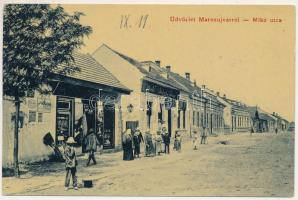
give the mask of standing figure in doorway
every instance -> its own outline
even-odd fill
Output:
[[[163,127],[162,131],[163,133],[164,149],[166,150],[164,150],[165,154],[169,154],[170,152],[170,147],[169,149],[170,141],[170,136],[168,132],[166,127]]]
[[[85,142],[86,140],[86,150],[89,154],[87,164],[85,165],[89,166],[91,160],[91,158],[95,166],[96,162],[95,155],[95,153],[97,150],[97,145],[101,145],[100,144],[97,138],[97,137],[94,132],[94,129],[91,128],[89,131],[89,133],[86,137]]]
[[[139,159],[140,149],[140,143],[143,142],[144,142],[144,140],[141,132],[138,127],[137,127],[133,135],[134,152],[134,156],[135,158],[138,157]]]
[[[122,141],[123,151],[123,160],[134,160],[133,151],[133,141],[131,133],[131,129],[127,129],[124,134],[123,137]]]

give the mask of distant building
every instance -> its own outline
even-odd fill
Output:
[[[237,132],[246,132],[250,131],[251,127],[251,120],[250,113],[247,106],[241,102],[227,98],[225,94],[221,97],[220,97],[218,92],[218,99],[225,105],[224,112],[224,117],[225,131],[226,133]]]
[[[259,107],[255,106],[251,107],[248,107],[249,113],[250,111],[250,115],[252,122],[252,126],[255,132],[273,132],[277,126],[277,118],[270,114],[265,111],[261,110]]]

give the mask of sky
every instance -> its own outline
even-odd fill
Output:
[[[227,6],[145,5],[75,5],[62,5],[69,14],[77,10],[86,14],[81,18],[81,22],[92,27],[93,32],[89,37],[84,39],[85,46],[81,48],[82,52],[91,54],[103,43],[124,54],[141,61],[152,60],[160,60],[162,66],[170,65],[172,70],[184,76],[184,72],[190,72],[191,78],[201,85],[205,84],[209,88],[222,94],[226,94],[228,98],[238,100],[250,106],[258,106],[269,113],[276,112],[290,121],[294,121],[295,108],[295,8],[291,6]],[[199,17],[212,18],[228,18],[239,19],[239,22],[220,23],[212,22],[199,22]],[[171,22],[171,16],[178,18],[195,18],[195,22]],[[147,24],[143,27],[145,19]],[[140,20],[142,26],[139,27]],[[253,18],[257,19],[254,23]]]

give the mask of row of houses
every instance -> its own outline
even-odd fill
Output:
[[[206,126],[211,134],[223,134],[249,131],[253,128],[255,132],[273,131],[276,127],[280,130],[286,130],[288,125],[287,121],[275,113],[269,114],[257,107],[250,107],[238,101],[230,99],[210,89],[205,85],[200,85],[191,79],[191,74],[187,72],[183,76],[174,72],[170,66],[162,66],[160,61],[139,61],[121,53],[104,44],[103,43],[92,55],[79,53],[74,54],[74,64],[82,70],[70,75],[53,74],[50,78],[51,95],[42,95],[36,92],[27,95],[21,104],[19,142],[19,156],[22,161],[32,161],[46,159],[52,153],[52,149],[43,143],[44,136],[49,132],[58,146],[61,138],[75,137],[80,151],[85,152],[81,140],[91,128],[95,130],[97,134],[101,134],[104,149],[121,149],[121,138],[123,131],[129,128],[134,129],[138,127],[143,132],[148,129],[154,134],[163,126],[166,126],[172,138],[177,130],[182,133],[183,137],[191,137],[192,130]],[[4,96],[3,107],[3,166],[12,164],[14,133],[13,135],[15,114],[13,101]]]

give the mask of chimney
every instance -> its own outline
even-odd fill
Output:
[[[223,94],[223,98],[226,99],[226,94]]]
[[[171,66],[166,66],[166,70],[169,71],[171,71]]]
[[[196,81],[195,79],[194,82],[194,86],[197,86]]]
[[[206,87],[206,85],[202,85],[202,88],[205,89]]]
[[[190,74],[191,73],[187,72],[186,71],[185,76],[187,80],[190,80]]]
[[[220,92],[216,92],[216,95],[219,96],[220,96]]]
[[[160,60],[156,60],[155,63],[159,68],[160,66],[161,61]]]

